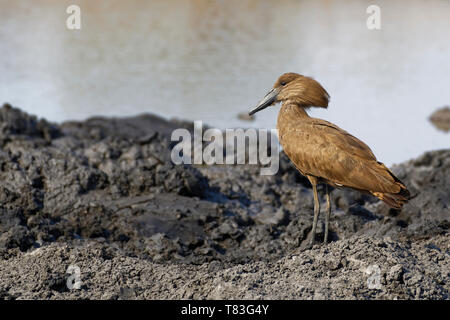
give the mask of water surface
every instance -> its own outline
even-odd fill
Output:
[[[417,156],[426,150],[450,147],[450,136],[433,128],[427,118],[437,108],[450,103],[450,1],[375,1],[381,8],[381,30],[368,30],[366,26],[366,9],[374,1],[258,1],[254,0],[208,1],[157,0],[141,1],[98,0],[94,1],[19,0],[15,1],[0,0],[0,100],[9,102],[29,112],[53,121],[84,119],[95,115],[120,116],[151,112],[170,117],[198,120],[220,128],[241,127],[275,127],[277,108],[259,113],[254,123],[237,119],[237,113],[248,111],[266,92],[282,72],[292,71],[312,76],[322,83],[332,97],[329,110],[313,110],[312,115],[333,122],[366,142],[381,161],[389,165]],[[72,31],[65,27],[66,9],[71,3],[81,6],[82,30]]]

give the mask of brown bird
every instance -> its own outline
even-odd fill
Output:
[[[383,201],[392,208],[400,209],[409,198],[409,192],[404,184],[382,163],[378,161],[368,146],[363,142],[337,126],[324,120],[310,117],[306,111],[309,107],[316,107],[327,108],[330,96],[324,88],[314,79],[294,73],[286,73],[279,77],[272,89],[249,114],[253,114],[279,102],[283,103],[278,115],[277,125],[279,139],[284,151],[301,174],[307,177],[312,185],[314,197],[314,215],[310,245],[314,244],[316,227],[320,209],[317,188],[317,183],[325,183],[326,191],[327,209],[325,219],[324,242],[327,243],[329,222],[331,211],[330,197],[327,185],[338,187],[348,187],[364,193],[369,193]]]

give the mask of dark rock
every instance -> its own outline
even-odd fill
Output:
[[[446,106],[439,109],[434,112],[433,113],[429,118],[429,120],[433,123],[436,128],[445,132],[446,132],[450,131],[450,107]]]
[[[171,121],[150,115],[119,119],[95,118],[82,122],[68,122],[57,126],[5,105],[0,111],[0,139],[2,146],[0,153],[0,257],[8,261],[24,252],[45,249],[54,242],[85,249],[103,261],[119,257],[164,263],[180,263],[195,265],[220,261],[223,266],[250,263],[272,263],[298,250],[317,268],[333,274],[339,269],[353,267],[349,261],[345,262],[340,252],[322,253],[323,262],[308,256],[308,250],[302,251],[312,224],[313,203],[309,181],[297,172],[284,153],[280,152],[280,170],[275,176],[260,176],[258,165],[210,166],[174,165],[170,160],[170,133],[179,126],[192,131],[193,124],[176,120]],[[348,250],[354,238],[372,237],[371,250],[382,250],[388,258],[403,266],[396,249],[382,239],[389,238],[398,243],[402,254],[409,251],[410,243],[420,243],[426,239],[448,239],[450,190],[450,150],[431,151],[418,158],[393,167],[393,171],[409,188],[412,198],[400,212],[393,212],[374,197],[346,189],[331,189],[333,211],[329,234],[334,250]],[[385,278],[394,289],[401,285],[425,285],[410,264],[400,272],[390,265]],[[66,270],[59,270],[53,275],[45,275],[41,289],[49,295],[67,294],[60,275]],[[109,298],[132,298],[140,296],[143,291],[124,284],[107,294]],[[322,213],[317,230],[317,239],[323,238],[324,188],[319,188]],[[0,286],[0,295],[6,298],[18,296]],[[89,249],[93,242],[103,247],[102,252]],[[438,250],[426,249],[436,251],[436,264],[443,263]],[[370,255],[361,243],[362,254]],[[303,290],[304,295],[314,291]],[[325,291],[317,295],[330,295]],[[430,296],[439,295],[427,291]]]

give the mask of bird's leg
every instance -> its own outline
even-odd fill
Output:
[[[329,191],[327,183],[325,186],[326,190],[326,196],[327,206],[325,218],[325,226],[324,241],[322,241],[326,244],[328,241],[328,237],[329,223],[331,211],[331,203]]]
[[[317,184],[315,180],[312,184],[313,188],[314,198],[314,217],[312,229],[312,236],[310,242],[310,246],[312,247],[314,243],[315,237],[316,228],[319,214],[320,210],[320,205],[317,192]]]

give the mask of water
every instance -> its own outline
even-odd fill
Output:
[[[275,128],[278,107],[259,113],[255,122],[246,122],[238,119],[236,114],[250,110],[283,72],[292,71],[312,76],[320,82],[332,96],[329,110],[313,110],[312,115],[333,122],[366,142],[381,161],[389,165],[420,155],[423,151],[450,147],[450,135],[435,129],[426,118],[437,108],[450,103],[450,1],[376,1],[381,9],[381,30],[368,30],[366,26],[366,8],[374,1],[259,1],[255,0],[209,1],[162,0],[142,1],[99,0],[95,1],[20,0],[14,1],[0,0],[0,99],[51,121],[80,120],[96,115],[121,116],[152,112],[168,118],[174,117],[202,121],[218,128],[243,127]],[[66,9],[71,3],[81,6],[82,30],[71,31],[66,28]]]

